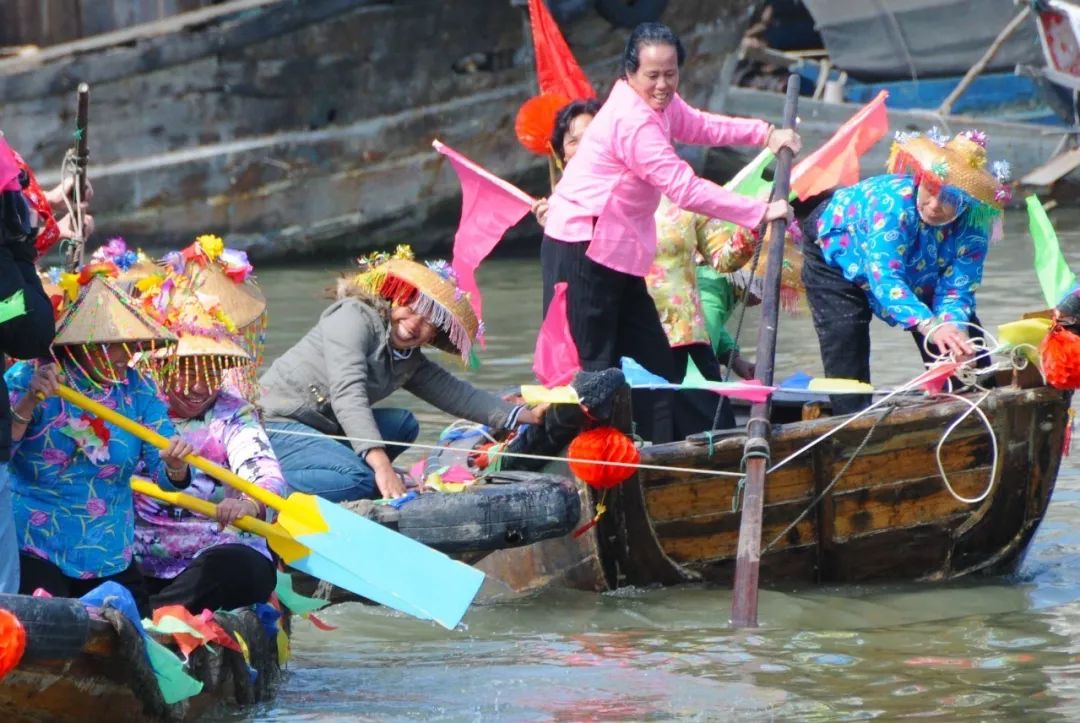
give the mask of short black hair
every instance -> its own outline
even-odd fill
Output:
[[[600,111],[600,103],[595,99],[579,99],[571,102],[559,110],[551,138],[551,147],[560,162],[565,161],[563,150],[563,143],[565,135],[574,119],[581,115],[589,114],[594,116]]]
[[[640,66],[639,52],[642,46],[659,45],[667,45],[675,48],[677,56],[677,63],[680,68],[685,60],[685,50],[678,36],[666,25],[654,22],[645,22],[635,27],[628,38],[623,57],[623,72],[625,76],[636,72]]]

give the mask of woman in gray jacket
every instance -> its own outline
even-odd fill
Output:
[[[500,429],[539,422],[544,410],[516,406],[453,376],[426,357],[419,348],[428,344],[470,360],[480,323],[445,262],[424,265],[413,261],[406,246],[393,256],[362,262],[361,273],[338,284],[337,301],[324,311],[313,328],[273,364],[260,379],[262,405],[271,442],[290,488],[334,501],[402,496],[406,488],[390,462],[419,434],[416,416],[406,410],[372,406],[401,387],[449,414]]]

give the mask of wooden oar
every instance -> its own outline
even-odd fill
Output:
[[[483,573],[331,502],[315,496],[294,492],[287,498],[280,497],[197,455],[188,455],[186,462],[278,512],[277,525],[297,543],[308,549],[309,555],[291,560],[289,565],[377,602],[423,619],[432,619],[451,630],[458,625],[483,582]],[[58,396],[160,449],[168,448],[169,442],[165,437],[64,385],[57,385]]]
[[[732,607],[732,624],[738,627],[752,627],[757,625],[759,567],[760,559],[764,487],[769,453],[771,398],[752,406],[744,452],[746,479],[743,496]],[[767,387],[773,385],[775,350],[786,219],[772,221],[769,229],[770,241],[764,280],[762,315],[756,349],[756,378]],[[772,199],[785,199],[789,197],[792,151],[785,147],[778,152]],[[784,111],[784,128],[790,129],[795,127],[799,88],[799,76],[789,75]]]

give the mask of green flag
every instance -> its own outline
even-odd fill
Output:
[[[1047,306],[1053,308],[1076,281],[1076,276],[1069,268],[1061,251],[1056,233],[1039,199],[1033,194],[1026,198],[1029,221],[1029,231],[1034,244],[1034,266]]]

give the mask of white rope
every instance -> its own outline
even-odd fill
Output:
[[[497,451],[497,456],[557,462],[572,462],[582,464],[597,464],[638,469],[695,474],[712,476],[745,477],[744,473],[719,470],[647,464],[583,459],[566,457],[542,455],[515,452]],[[356,442],[381,446],[390,445],[411,448],[446,451],[447,447],[439,445],[395,442],[379,439],[372,439],[326,434],[319,432],[306,432],[282,429],[273,426],[272,422],[265,427],[277,434],[333,439],[348,442]],[[482,449],[477,451],[478,454],[483,453]]]
[[[978,504],[988,497],[994,486],[998,467],[999,455],[997,439],[989,420],[979,405],[983,403],[991,393],[986,390],[977,402],[973,402],[963,397],[949,393],[943,395],[969,405],[969,409],[949,425],[936,446],[935,459],[938,469],[947,490],[958,501],[970,504]],[[942,462],[941,453],[944,444],[951,433],[973,412],[977,414],[986,428],[990,438],[992,452],[991,459],[990,479],[983,493],[973,498],[966,498],[955,491],[950,482]]]
[[[998,444],[988,418],[978,406],[986,399],[990,392],[986,389],[977,403],[950,392],[938,394],[967,403],[970,408],[949,426],[936,447],[937,463],[947,490],[956,499],[972,504],[980,502],[988,496],[992,488],[998,462]],[[969,500],[961,496],[953,489],[941,464],[940,451],[949,434],[973,412],[978,414],[989,431],[993,452],[991,483],[981,496]],[[746,473],[721,470],[583,459],[505,451],[505,447],[491,454],[501,457],[510,457],[555,462],[586,464],[602,464],[618,467],[713,476],[721,476],[743,479]],[[922,383],[923,372],[823,434],[793,452],[767,469],[767,475],[775,472],[859,419],[873,412],[893,398],[912,391]],[[980,327],[969,322],[942,322],[960,324],[981,330],[994,344],[988,345],[984,340],[972,339],[978,353],[953,372],[969,368],[979,359],[1006,350],[1012,351],[1009,361],[978,370],[982,373],[1000,368],[1023,368],[1027,361],[1017,353],[1023,345],[1015,347],[998,345],[997,339]],[[333,439],[350,443],[355,442],[380,446],[389,445],[445,452],[447,446],[418,443],[406,443],[375,439],[290,430],[274,427],[272,421],[266,428],[278,434]],[[460,428],[478,430],[492,443],[498,443],[492,436],[473,423],[458,419],[447,428],[451,430]],[[927,354],[938,362],[945,362],[952,358],[947,354],[933,354],[926,348]],[[926,336],[927,340],[936,326]]]

